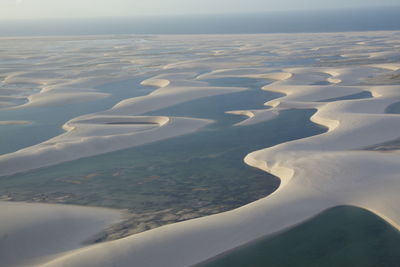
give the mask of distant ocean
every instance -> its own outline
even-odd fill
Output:
[[[245,33],[249,34],[262,33],[285,33],[308,32],[332,32],[355,31],[400,30],[400,5],[399,7],[371,9],[325,10],[320,11],[280,12],[251,14],[219,15],[175,16],[163,17],[119,18],[87,19],[77,19],[71,20],[61,19],[10,21],[0,20],[0,36],[32,36],[55,35],[88,35],[111,34],[236,34]]]

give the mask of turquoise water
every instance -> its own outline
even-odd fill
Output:
[[[270,237],[266,237],[247,245],[233,250],[205,263],[196,266],[201,267],[301,267],[339,267],[398,267],[400,262],[400,232],[375,215],[365,210],[353,207],[338,207],[326,211],[311,220],[282,233]]]

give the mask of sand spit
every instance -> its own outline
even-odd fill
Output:
[[[340,83],[318,85],[330,78],[333,72],[311,68],[291,69],[292,74],[290,78],[267,85],[262,89],[284,93],[286,96],[266,103],[270,108],[269,112],[278,112],[284,109],[314,108],[318,111],[310,120],[329,128],[325,134],[289,142],[251,153],[244,158],[247,164],[274,174],[283,180],[280,188],[270,196],[232,211],[162,227],[119,240],[76,251],[50,262],[44,266],[78,266],[83,263],[87,266],[106,266],[112,263],[118,266],[189,266],[265,235],[277,232],[299,223],[331,207],[342,205],[353,205],[367,209],[377,214],[398,228],[400,224],[400,208],[391,204],[398,202],[398,192],[400,185],[398,178],[400,154],[361,150],[363,147],[396,139],[400,130],[400,115],[384,114],[386,107],[400,100],[400,86],[358,86],[359,82],[367,75],[380,74],[382,70],[374,67],[364,66],[352,68],[334,68],[334,76]],[[373,98],[323,102],[327,99],[343,97],[364,91],[370,91]],[[249,111],[237,111],[233,113],[247,116],[251,120],[258,117],[271,116],[268,112],[260,113]]]
[[[63,161],[88,152],[96,154],[106,152],[112,139],[112,149],[121,149],[129,142],[134,145],[197,130],[210,122],[198,119],[142,116],[147,112],[203,97],[244,90],[244,88],[221,87],[208,87],[203,80],[217,78],[241,77],[274,80],[262,89],[286,95],[264,104],[270,108],[263,110],[234,110],[229,113],[249,117],[237,125],[244,127],[249,124],[267,120],[285,109],[314,109],[318,111],[309,119],[329,129],[323,134],[281,144],[250,153],[244,160],[247,164],[278,176],[282,181],[279,189],[267,197],[234,210],[214,215],[164,226],[117,240],[69,251],[53,259],[40,261],[45,266],[97,266],[134,266],[169,267],[190,266],[261,237],[282,231],[306,220],[329,208],[340,205],[354,205],[374,212],[400,229],[400,209],[397,204],[399,200],[400,181],[398,177],[400,156],[398,151],[387,152],[364,150],[370,146],[397,140],[400,129],[400,115],[385,113],[385,109],[392,104],[400,101],[400,87],[396,85],[368,84],[368,78],[384,75],[391,75],[397,71],[391,60],[398,57],[398,51],[394,48],[399,32],[376,32],[372,33],[351,33],[237,36],[212,37],[208,36],[186,36],[183,46],[181,36],[152,37],[157,40],[174,43],[180,49],[188,45],[200,53],[189,59],[180,57],[171,62],[165,62],[165,54],[153,60],[151,66],[162,66],[154,76],[151,84],[159,89],[147,96],[124,100],[110,110],[73,119],[64,126],[66,133],[38,145],[0,157],[0,169],[4,174],[19,172],[22,166],[32,164],[25,169],[35,168],[44,163],[48,165],[55,164],[53,158]],[[361,99],[343,99],[348,96],[369,91],[373,97]],[[287,57],[286,65],[280,69],[269,63]],[[223,41],[217,48],[213,37]],[[126,59],[134,61],[136,55],[129,54]],[[165,83],[155,79],[169,80],[170,84],[163,87]]]

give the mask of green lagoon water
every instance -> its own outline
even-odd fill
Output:
[[[205,263],[197,265],[197,267],[322,267],[395,267],[400,266],[400,232],[375,215],[365,210],[353,207],[344,206],[334,208],[326,211],[314,218],[285,232],[272,236],[266,237],[247,245],[233,250]]]

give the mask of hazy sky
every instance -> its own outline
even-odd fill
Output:
[[[381,6],[400,6],[399,0],[289,0],[0,0],[0,19],[64,18],[91,17],[141,16],[154,15],[198,14],[233,13],[242,13],[255,12],[293,10],[322,9],[337,8],[355,8]]]

